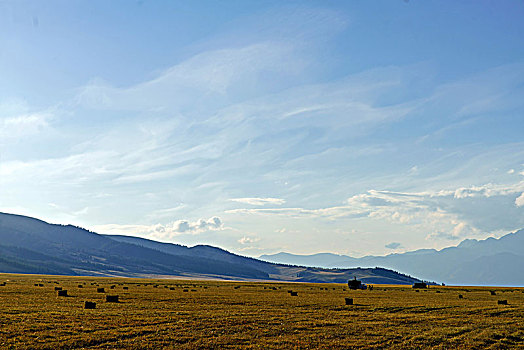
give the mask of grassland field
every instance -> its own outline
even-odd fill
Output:
[[[0,349],[62,349],[79,348],[102,349],[211,349],[234,348],[271,349],[373,349],[377,348],[408,349],[432,348],[441,349],[491,349],[524,348],[524,288],[480,287],[450,287],[432,286],[427,290],[415,290],[408,286],[375,285],[373,290],[348,290],[345,284],[280,283],[134,279],[0,274],[0,305]],[[106,302],[106,295],[119,295],[119,303]],[[96,302],[96,309],[83,309],[86,301]],[[55,287],[67,290],[68,297],[58,296]],[[345,298],[352,298],[355,305],[345,305]],[[507,305],[499,305],[498,300],[507,300]],[[97,292],[97,288],[105,288],[105,293]],[[289,291],[297,292],[298,296],[292,296]]]

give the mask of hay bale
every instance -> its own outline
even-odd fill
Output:
[[[78,285],[78,288],[83,288],[83,285]]]
[[[106,295],[106,302],[110,302],[117,303],[119,302],[119,296],[117,295]]]
[[[508,305],[508,304],[507,300],[498,300],[498,305]]]
[[[103,288],[97,288],[97,293],[105,293],[105,289]]]
[[[123,287],[124,290],[128,290],[128,287],[126,286]]]
[[[290,291],[290,296],[298,296],[298,292],[296,292],[292,291],[291,293]]]
[[[353,298],[345,298],[345,304],[348,305],[353,305]]]
[[[57,296],[61,296],[65,297],[69,296],[67,294],[67,290],[57,290]]]
[[[234,289],[239,289],[241,287],[239,286],[235,286]]]
[[[84,305],[84,309],[94,309],[96,308],[96,304],[97,303],[93,302],[86,301]]]
[[[175,288],[173,287],[168,288],[171,290],[175,290]]]
[[[463,295],[460,294],[458,297],[459,299],[463,299]]]
[[[189,292],[189,290],[188,289],[184,289],[183,292]]]

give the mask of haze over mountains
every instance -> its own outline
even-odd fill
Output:
[[[261,280],[309,282],[332,282],[343,283],[354,276],[367,283],[410,284],[420,280],[396,272],[380,268],[358,269],[331,269],[281,265],[236,255],[216,247],[200,245],[191,248],[175,244],[162,243],[137,237],[101,235],[78,227],[49,224],[38,219],[17,215],[0,213],[0,272],[17,273],[76,275],[92,275],[138,277],[171,277]]]
[[[424,279],[437,281],[451,284],[472,285],[501,285],[524,286],[524,229],[508,234],[498,239],[492,238],[481,240],[468,239],[461,242],[458,246],[446,248],[439,251],[432,249],[424,249],[398,254],[392,254],[385,256],[368,256],[360,258],[353,258],[348,256],[324,253],[309,255],[295,255],[287,253],[281,253],[259,256],[262,260],[280,263],[310,266],[346,268],[379,266],[414,275]]]

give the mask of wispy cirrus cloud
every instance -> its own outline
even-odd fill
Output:
[[[0,118],[0,136],[5,142],[5,139],[11,139],[30,136],[38,133],[49,127],[49,121],[52,115],[48,113],[33,113],[31,114],[26,114],[8,117],[6,118]]]
[[[268,71],[288,74],[299,73],[305,66],[300,62],[300,58],[294,55],[293,48],[275,41],[267,41],[240,47],[205,51],[194,56],[167,69],[154,79],[128,87],[120,88],[113,87],[102,81],[96,80],[81,89],[75,100],[82,106],[94,109],[134,111],[146,111],[164,113],[172,113],[176,111],[187,113],[189,108],[201,111],[203,107],[202,103],[206,101],[206,109],[217,108],[238,101],[241,94],[245,98],[253,97],[255,87],[249,82],[258,80],[259,75]],[[243,91],[238,89],[242,86]]]
[[[258,206],[271,205],[281,205],[285,203],[285,199],[265,197],[267,198],[249,197],[251,198],[234,198],[230,199],[230,201],[247,204]]]

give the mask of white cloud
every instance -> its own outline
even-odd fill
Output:
[[[524,182],[521,182],[514,185],[503,185],[487,184],[480,186],[474,186],[466,188],[465,187],[459,188],[455,190],[454,197],[458,199],[472,197],[484,197],[488,198],[493,196],[508,195],[520,191],[520,189],[524,189]]]
[[[140,225],[130,225],[112,224],[96,225],[92,227],[95,232],[106,234],[135,235],[138,236],[154,238],[164,240],[168,240],[176,236],[189,234],[193,235],[211,231],[219,231],[224,229],[223,221],[220,218],[215,216],[208,219],[200,219],[196,221],[183,220],[179,220],[166,224]]]
[[[218,230],[222,229],[223,225],[222,220],[218,217],[213,217],[207,220],[203,219],[199,219],[198,221],[194,222],[190,222],[186,220],[181,220],[174,222],[171,226],[171,231],[178,233],[199,233],[205,231],[214,230]]]
[[[49,126],[48,122],[52,115],[48,113],[34,113],[32,114],[24,114],[0,119],[0,138],[4,139],[8,138],[13,139],[24,137],[40,133]]]
[[[259,241],[260,239],[256,237],[250,237],[244,236],[238,240],[238,244],[239,243],[243,245],[255,243]]]
[[[420,192],[399,192],[371,190],[367,192],[350,197],[345,205],[314,209],[296,208],[249,208],[229,210],[228,214],[259,215],[275,215],[298,219],[313,218],[329,220],[357,219],[365,217],[374,220],[390,222],[394,224],[412,226],[422,233],[429,232],[426,239],[458,239],[503,228],[508,230],[521,228],[524,224],[523,215],[513,215],[510,200],[516,193],[520,194],[524,189],[524,181],[513,184],[488,184],[481,186],[461,187],[456,189]],[[524,205],[524,195],[521,194],[514,203],[519,207]],[[485,221],[484,217],[488,218],[488,225]],[[500,213],[509,213],[505,215],[497,215]]]
[[[522,192],[519,197],[518,196],[515,200],[515,205],[518,207],[520,207],[524,206],[524,192]]]
[[[285,199],[273,198],[261,198],[254,197],[250,198],[237,198],[229,199],[232,201],[246,204],[259,206],[270,205],[281,205],[285,203]]]

